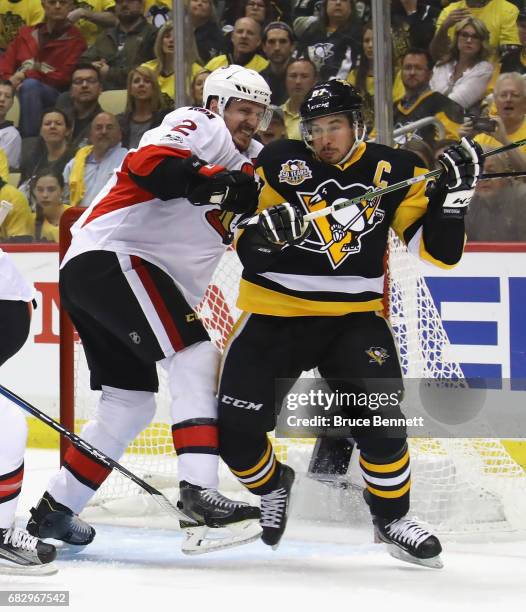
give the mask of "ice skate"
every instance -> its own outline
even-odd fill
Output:
[[[199,554],[221,550],[255,541],[261,536],[261,529],[257,521],[261,515],[259,509],[244,502],[240,502],[229,499],[214,489],[208,489],[193,485],[185,481],[180,482],[180,499],[177,506],[200,524],[196,526],[181,520],[180,525],[185,532],[186,538],[182,545],[182,551],[186,554]],[[223,530],[211,533],[211,529]]]
[[[375,533],[375,542],[383,542],[387,544],[389,552],[392,556],[400,560],[432,568],[441,569],[443,565],[440,555],[442,548],[438,538],[417,522],[403,518],[392,520],[383,519],[379,517],[373,517],[373,521]]]
[[[264,543],[276,550],[286,527],[288,515],[289,503],[291,489],[295,478],[295,473],[292,468],[284,464],[280,464],[280,468],[281,472],[277,488],[265,495],[261,495],[261,524],[263,531],[261,538]]]
[[[29,575],[48,575],[56,573],[59,569],[53,562],[56,556],[56,550],[53,545],[47,544],[32,536],[24,529],[12,527],[7,529],[0,529],[0,574]]]
[[[84,547],[92,542],[96,533],[94,528],[74,514],[72,510],[57,501],[46,491],[36,507],[30,510],[31,516],[26,528],[30,534],[39,538],[50,538],[61,541],[69,545],[70,550],[80,552]]]

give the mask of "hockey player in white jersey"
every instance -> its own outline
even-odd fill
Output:
[[[27,425],[23,412],[14,404],[0,395],[0,573],[38,575],[55,573],[57,568],[53,561],[56,555],[55,547],[32,536],[24,529],[19,528],[14,525],[15,514],[23,479],[24,467],[23,459],[27,435]],[[7,254],[0,249],[0,367],[22,347],[28,337],[34,291],[22,277]],[[0,226],[2,221],[2,209],[0,205]]]
[[[218,447],[216,394],[219,354],[193,309],[202,299],[213,272],[228,243],[229,224],[256,210],[258,193],[252,163],[262,146],[251,138],[269,119],[270,90],[263,78],[253,71],[234,65],[213,71],[204,85],[205,108],[183,107],[166,116],[161,126],[145,133],[137,149],[130,151],[113,177],[72,228],[72,243],[62,263],[60,277],[61,300],[82,339],[90,371],[91,388],[102,390],[95,417],[85,425],[80,435],[113,459],[119,459],[130,442],[149,424],[155,413],[154,393],[158,388],[156,361],[167,371],[172,400],[170,412],[180,481],[180,508],[199,523],[199,528],[188,529],[183,552],[203,552],[253,540],[260,536],[259,509],[224,497],[218,491]],[[74,447],[66,453],[63,468],[51,479],[27,526],[32,535],[55,538],[80,547],[91,542],[96,531],[77,516],[109,474],[109,469]],[[206,540],[208,528],[229,527],[228,538]]]

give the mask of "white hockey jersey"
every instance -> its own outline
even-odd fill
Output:
[[[231,224],[237,217],[230,213],[221,213],[219,207],[211,205],[193,206],[185,197],[162,201],[138,186],[129,176],[126,168],[140,166],[144,175],[160,156],[186,157],[195,155],[211,164],[221,165],[230,170],[246,169],[252,172],[252,164],[263,146],[255,140],[243,155],[235,146],[230,133],[221,117],[203,108],[182,107],[167,115],[160,126],[145,133],[137,149],[130,151],[107,185],[72,227],[72,243],[62,262],[62,266],[75,256],[91,250],[105,250],[127,255],[136,255],[156,265],[172,277],[191,306],[196,306],[202,299],[215,268],[225,249],[222,239],[227,230],[224,226],[226,218]]]
[[[11,258],[0,248],[0,300],[21,301],[30,302],[34,297],[34,290],[24,279],[15,266]]]

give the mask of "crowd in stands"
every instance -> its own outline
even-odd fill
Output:
[[[0,242],[57,241],[60,216],[68,206],[87,206],[131,148],[135,148],[146,131],[160,124],[175,103],[174,44],[171,0],[0,0],[0,197],[14,204],[0,231]],[[396,144],[419,155],[425,168],[434,168],[439,152],[461,136],[473,137],[488,150],[526,137],[526,0],[391,0],[393,111]],[[188,103],[201,106],[205,79],[217,67],[236,63],[260,72],[272,90],[273,117],[267,130],[257,136],[264,145],[280,137],[300,139],[299,109],[307,92],[320,80],[337,78],[346,79],[361,92],[369,138],[375,138],[373,33],[371,0],[185,0],[188,37],[185,41]],[[504,178],[480,181],[467,223],[468,241],[526,241],[525,184],[520,178]],[[526,172],[526,145],[487,160],[486,172]]]

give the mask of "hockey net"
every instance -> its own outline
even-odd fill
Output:
[[[508,451],[508,442],[497,439],[426,439],[410,439],[412,470],[411,514],[442,533],[461,532],[513,531],[526,529],[526,473]],[[414,259],[393,233],[390,237],[388,270],[389,286],[389,317],[397,342],[405,376],[413,378],[463,378],[460,365],[447,360],[449,342],[438,313],[424,279],[418,272]],[[177,463],[172,441],[169,413],[169,395],[164,371],[159,367],[160,390],[157,396],[157,413],[152,423],[129,447],[121,462],[133,472],[170,496],[177,496]],[[233,250],[226,250],[197,311],[216,346],[222,349],[240,312],[236,307],[237,289],[242,266]],[[98,395],[89,389],[89,374],[79,338],[68,332],[68,319],[61,316],[61,342],[69,344],[61,349],[61,360],[73,361],[60,366],[72,367],[74,375],[62,390],[62,417],[78,430],[94,413]],[[113,473],[98,491],[92,503],[115,515],[143,514],[156,508],[133,482]],[[315,439],[277,439],[274,443],[277,456],[292,465],[299,474],[299,485],[309,483],[306,475]],[[239,497],[244,494],[223,465],[220,476],[220,488]],[[356,487],[361,485],[359,476],[353,478],[351,465],[349,480]],[[336,514],[325,507],[323,516],[330,519]],[[65,250],[67,243],[64,239],[60,250]],[[356,453],[352,456],[356,467]]]

